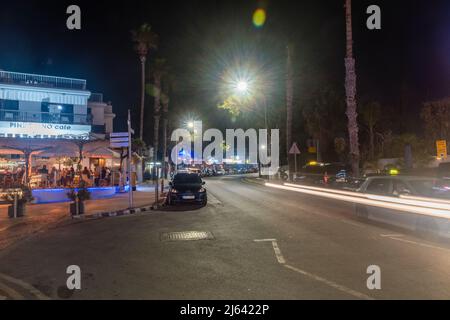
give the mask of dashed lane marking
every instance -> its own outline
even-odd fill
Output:
[[[253,241],[258,242],[271,242],[278,262],[281,264],[285,264],[286,262],[278,246],[277,241],[276,239],[256,239]]]
[[[325,284],[338,290],[361,299],[370,300],[374,300],[373,298],[369,296],[339,284],[316,275],[308,272],[286,264],[285,263],[284,267],[308,277]]]
[[[1,278],[16,285],[17,285],[26,290],[40,300],[50,300],[50,298],[41,292],[31,285],[19,279],[14,278],[10,276],[0,273],[0,278]]]
[[[277,239],[256,239],[255,242],[271,242],[277,259],[278,263],[289,269],[293,271],[301,274],[316,281],[323,283],[333,288],[360,299],[370,300],[374,300],[373,298],[365,294],[352,289],[346,287],[337,283],[314,274],[287,264],[285,260],[277,243]]]

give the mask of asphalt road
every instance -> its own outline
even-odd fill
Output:
[[[430,242],[392,227],[359,221],[353,218],[351,205],[291,192],[287,192],[245,182],[238,175],[208,179],[206,186],[210,196],[208,206],[201,208],[180,207],[175,209],[124,217],[108,218],[65,225],[29,239],[0,253],[0,299],[14,298],[91,299],[450,299],[450,248],[448,244]],[[163,232],[204,231],[212,233],[214,239],[191,241],[163,241]],[[65,286],[67,277],[66,270],[69,265],[78,265],[81,270],[81,290],[68,291]],[[381,289],[369,290],[367,286],[367,268],[371,265],[379,266],[381,273]]]

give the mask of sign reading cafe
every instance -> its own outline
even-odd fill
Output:
[[[19,122],[1,122],[0,124],[0,137],[12,137],[35,138],[67,138],[64,136],[83,135],[89,134],[92,126],[88,125],[61,124],[45,123]]]

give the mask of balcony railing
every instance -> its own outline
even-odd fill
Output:
[[[0,121],[27,122],[48,123],[69,124],[73,124],[92,125],[92,114],[84,114],[62,113],[38,112],[27,112],[21,111],[0,109]]]
[[[91,97],[90,95],[89,100],[91,102],[95,102],[102,103],[103,101],[103,94],[101,93],[91,93]]]
[[[86,90],[86,80],[80,79],[70,78],[51,76],[21,73],[5,71],[0,71],[0,83],[39,87],[52,88],[66,89],[79,90]]]

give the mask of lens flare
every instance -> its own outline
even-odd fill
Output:
[[[257,27],[262,27],[264,24],[266,20],[266,14],[265,10],[260,8],[255,11],[253,15],[253,24]]]

